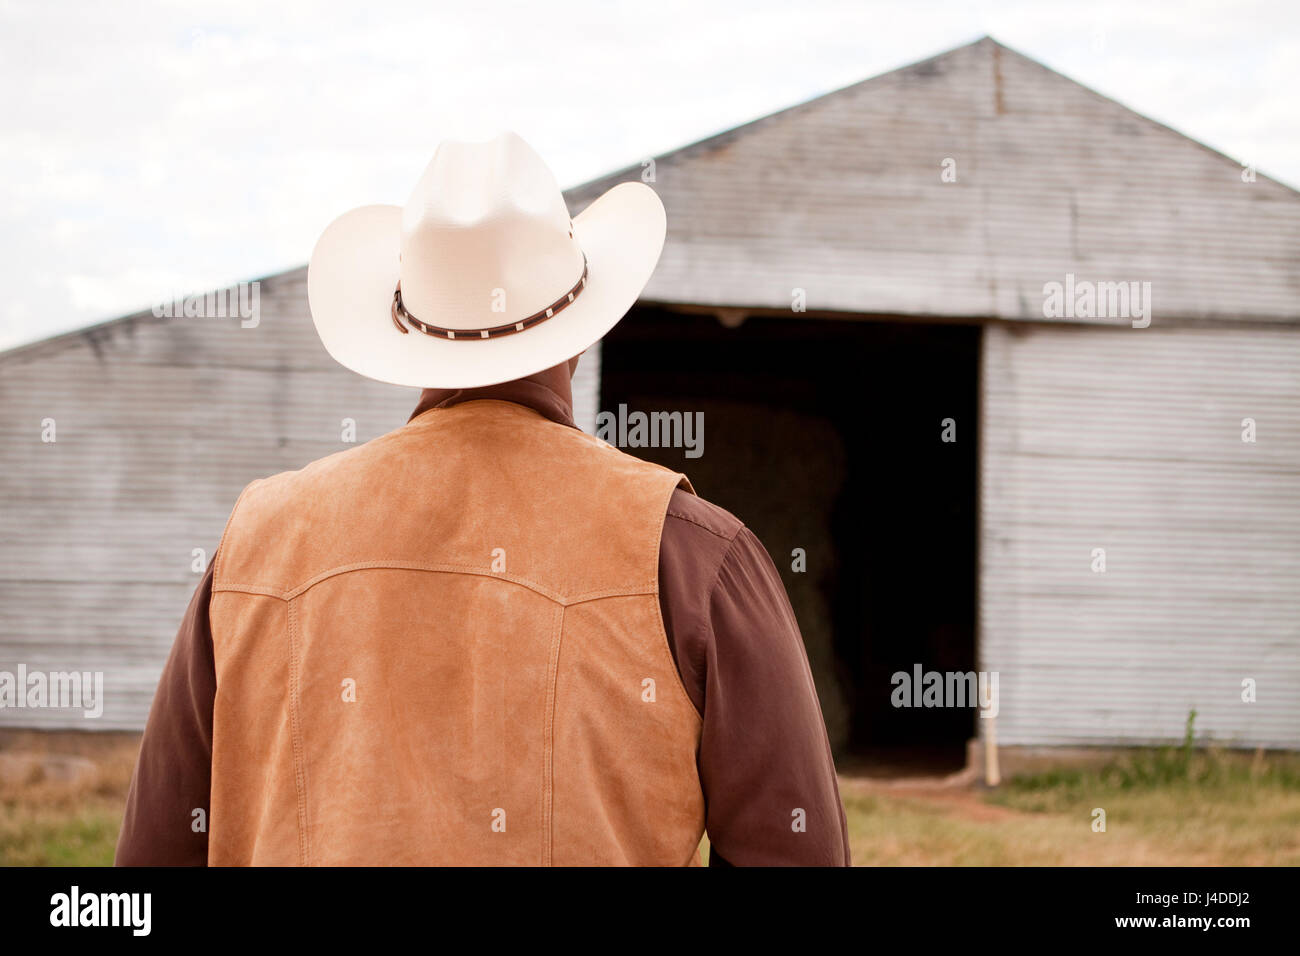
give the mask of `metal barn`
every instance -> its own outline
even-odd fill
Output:
[[[971,709],[904,712],[890,705],[890,675],[911,668],[999,673],[998,742],[1008,746],[1125,745],[1178,740],[1193,708],[1199,732],[1229,746],[1300,747],[1300,194],[987,38],[757,120],[569,191],[574,212],[618,180],[646,178],[668,207],[669,237],[660,267],[635,310],[579,368],[578,420],[591,429],[598,407],[705,412],[705,454],[694,460],[671,448],[631,449],[689,473],[700,493],[739,514],[765,542],[784,578],[803,629],[833,741],[842,755],[925,748],[955,754],[984,729]],[[342,449],[346,419],[362,442],[404,422],[416,392],[367,382],[335,366],[317,342],[307,311],[304,268],[261,280],[261,323],[132,315],[0,355],[0,473],[6,505],[0,520],[0,669],[105,671],[107,708],[96,722],[60,710],[0,710],[0,727],[139,730],[178,620],[238,492],[248,481]],[[1067,287],[1070,309],[1047,307],[1052,282]],[[57,423],[57,441],[42,441],[46,421]]]

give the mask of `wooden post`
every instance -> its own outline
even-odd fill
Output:
[[[985,782],[987,786],[995,787],[1000,785],[1000,773],[998,761],[997,744],[996,716],[988,718],[984,735],[985,759]]]

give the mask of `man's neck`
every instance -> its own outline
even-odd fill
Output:
[[[429,409],[447,407],[472,400],[491,399],[513,402],[532,408],[554,421],[577,428],[573,418],[570,363],[566,362],[526,377],[494,385],[463,389],[427,388],[423,390],[419,402],[409,418],[413,419]]]

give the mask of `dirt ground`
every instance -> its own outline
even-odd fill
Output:
[[[945,786],[938,780],[902,782],[892,785],[873,778],[841,777],[840,782],[842,798],[854,794],[876,795],[929,807],[950,816],[978,823],[1010,821],[1022,816],[1021,812],[986,802],[988,791],[973,783]]]

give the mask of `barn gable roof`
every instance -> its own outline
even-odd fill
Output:
[[[839,90],[655,158],[655,187],[668,208],[669,242],[644,298],[665,303],[791,309],[793,289],[804,289],[809,310],[925,316],[1043,320],[1044,284],[1053,281],[1150,282],[1154,320],[1300,321],[1300,194],[1260,174],[1249,184],[1235,161],[987,38]],[[576,210],[618,181],[642,178],[640,163],[570,190],[570,207]],[[945,159],[955,168],[956,182],[941,181]]]
[[[664,304],[790,310],[794,289],[803,289],[811,311],[970,319],[1043,320],[1043,285],[1073,275],[1082,282],[1151,282],[1155,321],[1300,322],[1300,193],[1263,175],[1245,184],[1239,163],[986,37],[970,44],[845,87],[655,157],[655,188],[667,207],[669,231],[661,263],[641,299]],[[142,326],[179,323],[145,310],[0,352],[0,361],[29,361],[78,343],[94,350]],[[640,162],[565,191],[574,214],[615,183],[642,178]],[[258,280],[264,285],[305,285],[305,265]],[[940,180],[945,159],[954,162],[956,182]]]

